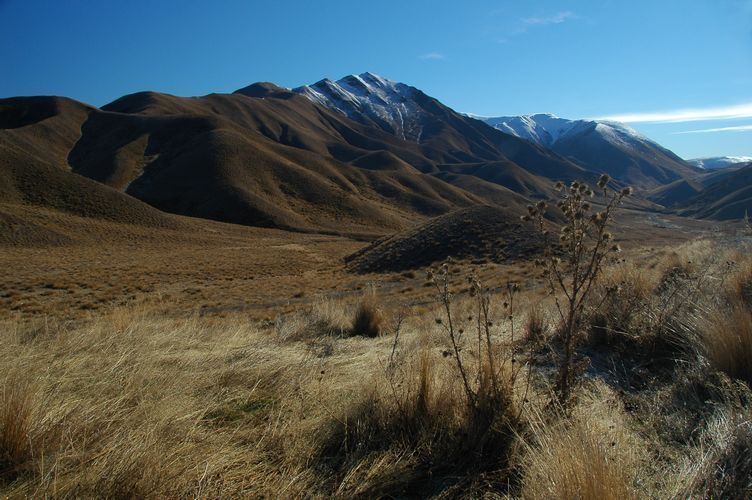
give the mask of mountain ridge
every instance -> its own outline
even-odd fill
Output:
[[[544,146],[590,170],[602,170],[617,179],[643,189],[649,189],[684,178],[691,178],[699,171],[669,150],[631,128],[618,122],[598,120],[572,120],[561,118],[551,114],[527,115],[503,117],[475,117],[490,126],[502,131]]]

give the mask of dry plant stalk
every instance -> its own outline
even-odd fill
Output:
[[[477,356],[478,367],[475,379],[471,381],[470,371],[463,357],[459,339],[465,333],[463,329],[456,327],[452,309],[453,295],[449,288],[449,263],[444,263],[439,271],[429,271],[428,278],[437,290],[439,302],[442,306],[445,318],[437,318],[436,323],[442,327],[449,338],[452,348],[451,355],[455,363],[462,382],[468,405],[475,413],[494,412],[496,407],[502,412],[510,409],[513,404],[513,395],[516,381],[525,365],[518,362],[519,353],[515,340],[514,305],[515,297],[519,290],[518,283],[508,282],[505,289],[503,302],[504,318],[509,324],[510,340],[508,349],[503,349],[491,332],[494,325],[491,312],[491,291],[485,288],[474,274],[468,277],[470,295],[475,299]],[[529,388],[531,371],[528,370],[528,377],[525,391],[525,397]],[[525,405],[521,405],[518,420]]]
[[[523,221],[533,222],[546,240],[544,258],[536,262],[542,267],[550,292],[554,296],[557,308],[563,322],[563,352],[561,356],[555,388],[558,402],[564,406],[568,402],[574,380],[573,368],[574,352],[582,327],[582,321],[587,301],[602,271],[602,267],[607,256],[621,250],[613,241],[613,234],[608,231],[615,210],[622,202],[624,198],[632,194],[632,189],[613,190],[608,187],[610,177],[603,173],[598,182],[598,188],[604,193],[605,207],[600,211],[594,212],[590,199],[596,194],[587,184],[576,181],[567,186],[560,182],[554,187],[562,193],[557,205],[562,211],[566,219],[561,229],[557,245],[550,241],[544,218],[548,206],[544,201],[528,206],[528,214],[522,217]],[[562,295],[567,300],[563,305],[558,298]]]

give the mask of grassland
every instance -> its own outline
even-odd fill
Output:
[[[423,271],[373,275],[348,274],[341,259],[366,244],[342,238],[206,224],[203,232],[136,231],[89,220],[92,240],[51,247],[7,246],[0,255],[4,272],[0,353],[0,495],[12,497],[364,497],[397,496],[566,498],[743,497],[750,495],[752,427],[750,420],[752,273],[749,246],[721,235],[701,242],[685,242],[698,228],[653,233],[648,243],[629,227],[639,218],[621,220],[626,262],[611,262],[589,308],[587,333],[578,347],[583,369],[570,408],[552,404],[552,378],[559,342],[557,312],[530,262],[506,265],[457,263],[448,268],[455,328],[469,333],[457,340],[472,391],[466,393],[445,328],[446,317]],[[467,277],[472,267],[491,292],[490,352],[500,378],[497,388],[474,336],[479,317],[476,300],[468,294]],[[503,289],[508,280],[522,284],[510,318]],[[90,244],[108,230],[111,242]]]

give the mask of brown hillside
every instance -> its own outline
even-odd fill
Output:
[[[383,130],[360,123],[271,84],[255,84],[236,93],[184,98],[149,91],[125,96],[99,109],[61,98],[20,98],[0,100],[4,168],[0,175],[0,188],[9,198],[71,211],[75,213],[128,220],[159,219],[163,215],[133,204],[131,198],[114,196],[115,189],[165,212],[247,225],[357,236],[369,238],[403,229],[426,217],[432,217],[464,207],[485,203],[519,210],[529,197],[547,197],[550,193],[550,177],[559,180],[593,175],[548,151],[461,116],[426,95],[423,106],[432,116],[425,143],[404,141]],[[84,183],[66,169],[109,186],[110,190]],[[58,168],[59,174],[46,173],[46,168]]]
[[[539,253],[543,247],[542,237],[529,225],[521,222],[518,214],[508,210],[489,206],[474,206],[452,212],[430,220],[402,233],[378,241],[346,258],[349,270],[360,273],[379,272],[395,272],[423,267],[451,258],[499,262],[529,258]]]
[[[0,158],[0,196],[5,207],[2,214],[2,229],[13,234],[3,234],[4,240],[36,241],[37,236],[43,241],[64,241],[55,235],[45,236],[43,228],[39,228],[39,234],[34,236],[34,226],[18,214],[11,215],[7,210],[9,205],[45,207],[80,216],[154,227],[177,227],[182,225],[171,217],[138,200],[109,187],[69,171],[66,159],[68,152],[80,137],[80,127],[92,109],[69,99],[53,97],[0,99]]]

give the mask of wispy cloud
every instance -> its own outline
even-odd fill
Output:
[[[602,120],[609,120],[627,123],[673,123],[697,121],[748,118],[752,118],[752,103],[709,108],[685,109],[625,114],[608,116],[596,118]]]
[[[445,59],[445,55],[441,53],[435,52],[431,52],[429,53],[423,54],[419,56],[420,59],[425,60],[441,60]]]
[[[535,25],[543,25],[560,24],[569,20],[573,20],[579,18],[576,14],[570,11],[561,11],[551,15],[538,17],[531,17],[522,19],[522,22],[526,25],[530,26]]]
[[[688,134],[707,133],[730,132],[752,132],[752,125],[744,125],[740,126],[735,126],[715,128],[702,129],[677,132],[672,133],[672,135]]]

